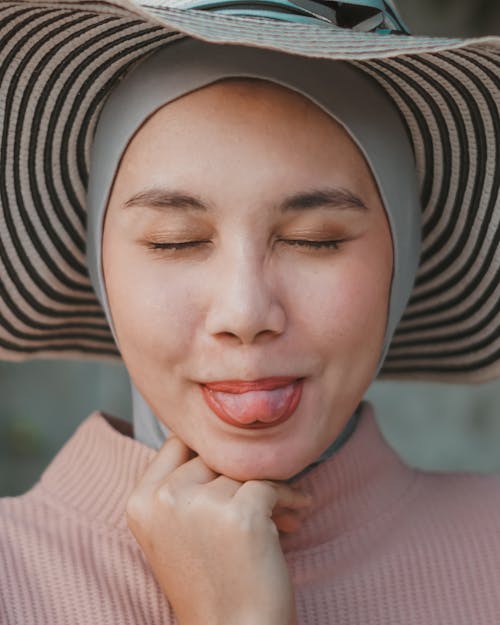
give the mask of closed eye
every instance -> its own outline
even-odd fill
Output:
[[[201,240],[199,241],[188,241],[176,242],[164,243],[148,242],[148,248],[155,250],[159,250],[163,249],[168,250],[184,249],[194,247],[198,247],[211,242],[207,240]]]
[[[343,240],[327,240],[323,241],[300,239],[282,239],[279,241],[291,246],[315,248],[316,249],[338,249]],[[164,243],[148,242],[148,248],[155,250],[180,250],[188,248],[196,248],[211,242],[208,240],[196,240],[194,241],[185,241]]]
[[[343,240],[333,240],[319,241],[315,240],[295,239],[282,239],[281,241],[289,245],[296,246],[316,248],[331,249],[338,249]]]

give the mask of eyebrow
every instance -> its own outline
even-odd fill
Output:
[[[209,206],[197,197],[181,191],[170,190],[166,189],[154,188],[137,193],[124,203],[124,208],[133,207],[146,207],[163,210],[168,209],[190,209],[206,211]]]
[[[343,209],[347,208],[366,211],[367,207],[360,197],[348,190],[343,188],[327,188],[297,193],[287,198],[280,203],[279,208],[282,212],[311,209],[323,207],[330,207],[339,209]]]
[[[280,212],[298,211],[326,207],[337,209],[351,209],[365,211],[369,209],[360,197],[349,190],[339,187],[334,187],[301,192],[291,195],[280,202],[277,207]],[[213,209],[212,205],[204,201],[199,197],[183,191],[160,188],[154,188],[137,193],[124,203],[124,208],[135,207],[146,207],[161,211],[176,210],[188,210],[205,211]]]

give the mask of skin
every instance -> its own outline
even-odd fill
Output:
[[[185,96],[161,109],[143,125],[127,149],[116,178],[107,213],[103,242],[103,267],[111,312],[123,359],[137,387],[148,400],[156,415],[214,470],[239,480],[289,478],[310,463],[335,439],[361,399],[376,369],[384,336],[392,268],[392,244],[385,213],[370,172],[360,152],[341,126],[303,97],[263,81],[232,81],[221,82]],[[306,377],[301,401],[293,416],[278,428],[258,431],[232,428],[215,417],[203,400],[198,382],[231,379],[256,379],[276,375]],[[329,187],[350,190],[365,203],[367,210],[326,206],[282,213],[275,207],[290,194]],[[206,210],[152,206],[147,200],[125,208],[128,200],[149,189],[175,189],[196,197],[210,207]],[[340,240],[338,249],[316,249],[286,242],[293,239]],[[150,249],[151,244],[201,240],[209,242],[195,247],[174,250]]]
[[[317,458],[338,435],[360,401],[378,366],[385,330],[393,260],[390,230],[375,182],[359,149],[340,125],[303,96],[264,81],[231,79],[210,85],[163,107],[138,130],[122,159],[109,202],[103,237],[103,268],[110,309],[122,356],[132,379],[155,413],[174,434],[164,445],[129,500],[128,522],[182,625],[201,623],[268,623],[289,625],[296,620],[292,589],[276,529],[296,531],[311,501],[279,481],[293,476]],[[287,421],[269,429],[242,429],[226,424],[213,414],[203,399],[199,383],[230,379],[253,380],[273,376],[305,377],[303,392],[298,408]],[[315,200],[285,211],[279,208],[290,196],[332,189],[337,201]],[[172,249],[154,248],[181,242],[188,244]],[[173,201],[171,192],[182,194]],[[317,243],[334,241],[321,248]]]

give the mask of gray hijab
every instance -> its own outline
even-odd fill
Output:
[[[413,152],[404,124],[387,96],[372,79],[348,63],[323,59],[312,59],[263,49],[240,46],[211,44],[192,39],[184,39],[169,45],[140,63],[113,90],[100,115],[91,152],[88,198],[87,260],[92,284],[105,313],[116,342],[119,348],[107,300],[101,260],[102,234],[105,214],[115,175],[127,145],[141,125],[156,111],[166,104],[190,92],[224,78],[243,77],[265,79],[291,89],[310,99],[345,128],[365,156],[377,183],[387,214],[392,234],[394,254],[394,266],[385,339],[379,365],[380,369],[397,325],[404,311],[414,282],[420,252],[421,211]],[[167,428],[156,418],[148,404],[131,381],[134,431],[136,439],[154,448],[159,448],[168,434]]]

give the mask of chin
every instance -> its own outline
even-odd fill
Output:
[[[239,482],[245,482],[253,480],[285,481],[291,478],[295,475],[300,472],[300,469],[296,471],[286,471],[263,469],[259,471],[253,470],[246,470],[239,467],[231,467],[233,468],[224,469],[223,471],[219,470],[217,472]]]
[[[244,482],[251,480],[261,480],[282,481],[290,479],[304,469],[307,464],[293,463],[287,458],[272,458],[266,459],[253,457],[232,459],[227,457],[214,459],[206,457],[201,452],[200,455],[206,464],[215,472],[237,481]]]

